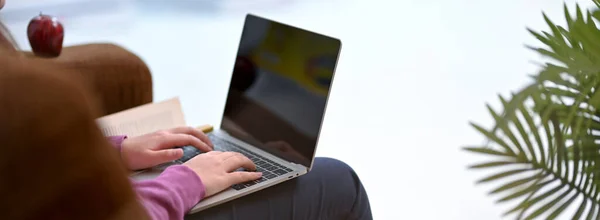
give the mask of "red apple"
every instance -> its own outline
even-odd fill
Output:
[[[28,38],[31,46],[34,53],[39,56],[50,57],[55,57],[59,56],[62,50],[64,35],[64,30],[63,25],[59,22],[57,18],[40,13],[40,14],[32,19],[29,23],[27,30]]]

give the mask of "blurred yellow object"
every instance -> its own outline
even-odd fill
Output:
[[[265,38],[252,55],[252,59],[260,69],[266,70],[283,76],[295,81],[307,89],[321,94],[326,93],[328,90],[337,60],[337,55],[341,46],[339,40],[334,39],[323,36],[321,37],[317,36],[313,33],[282,24],[275,23],[271,23]]]
[[[208,133],[213,131],[213,126],[211,125],[203,125],[198,127],[196,127],[200,130],[205,133]]]

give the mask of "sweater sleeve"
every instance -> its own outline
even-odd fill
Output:
[[[166,168],[156,179],[134,182],[134,187],[143,205],[152,219],[157,220],[169,219],[172,220],[183,220],[185,214],[205,196],[205,187],[200,179],[195,172],[188,167],[181,165],[175,165]]]
[[[133,182],[134,189],[152,220],[183,220],[184,215],[205,196],[205,187],[196,173],[187,166],[179,165],[167,167],[156,179]],[[111,136],[107,138],[111,144],[120,152],[122,142],[128,137],[126,136]]]
[[[119,135],[121,136],[111,136],[107,137],[108,141],[113,145],[113,147],[119,151],[117,152],[121,152],[121,150],[122,142],[128,137],[124,135]]]

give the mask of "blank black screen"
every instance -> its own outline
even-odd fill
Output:
[[[229,89],[221,128],[236,137],[282,158],[309,167],[314,155],[326,105],[341,46],[340,40],[252,15],[248,15],[245,21]]]

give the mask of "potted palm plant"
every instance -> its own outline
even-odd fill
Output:
[[[515,204],[507,209],[505,215],[512,215],[518,219],[532,219],[536,218],[551,219],[562,217],[577,219],[600,219],[600,213],[600,30],[595,22],[600,21],[600,0],[593,0],[595,7],[590,9],[583,9],[578,6],[571,12],[565,4],[564,11],[566,26],[555,25],[547,16],[543,16],[549,27],[548,31],[528,31],[542,43],[543,47],[529,47],[549,59],[537,74],[532,76],[532,82],[509,97],[500,97],[503,109],[495,110],[488,105],[488,109],[495,122],[493,127],[487,128],[471,122],[471,125],[488,140],[483,146],[467,146],[464,150],[486,156],[485,162],[472,165],[470,169],[485,170],[488,174],[477,183],[491,183],[495,188],[489,193],[496,197],[498,202],[510,202]]]

